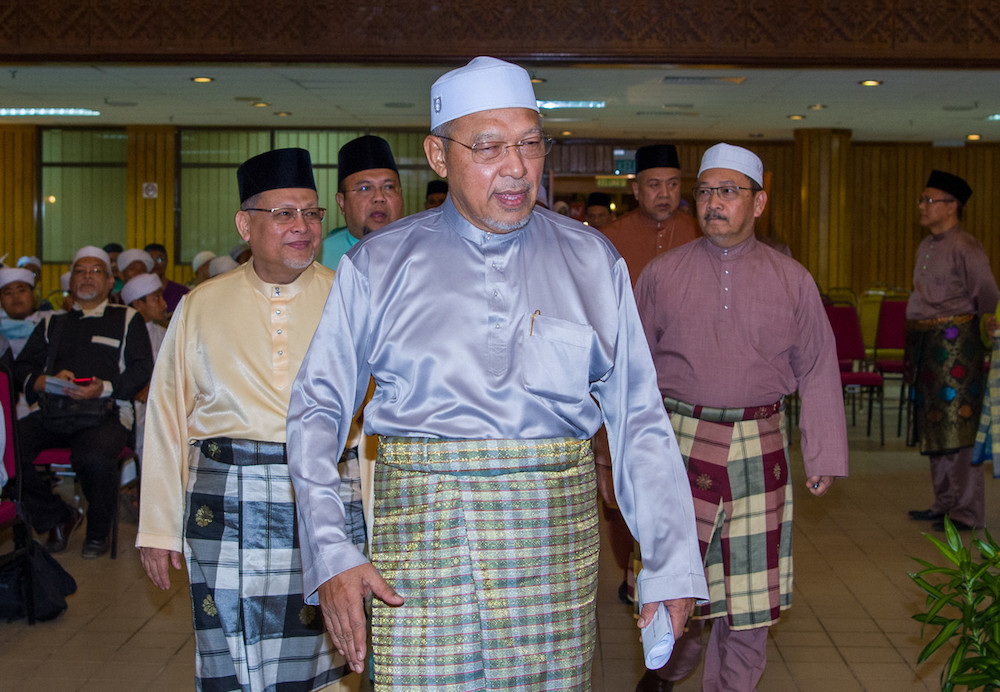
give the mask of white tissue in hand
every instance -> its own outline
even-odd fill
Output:
[[[664,605],[660,603],[651,623],[641,630],[641,635],[646,667],[651,670],[662,668],[668,661],[674,645],[674,635],[669,614]]]

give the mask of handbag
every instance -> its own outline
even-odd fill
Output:
[[[67,609],[66,596],[75,593],[77,586],[74,579],[49,553],[39,542],[33,540],[24,558],[11,560],[0,566],[0,617],[8,621],[13,621],[27,616],[27,578],[26,569],[30,569],[31,573],[35,618],[40,621],[52,620]]]
[[[42,392],[37,393],[43,426],[52,433],[61,434],[71,434],[100,425],[111,417],[117,409],[117,404],[113,399],[106,397],[90,399],[74,399],[67,396]],[[62,336],[63,326],[62,314],[51,317],[48,353],[44,371],[48,377],[54,369],[54,362]]]

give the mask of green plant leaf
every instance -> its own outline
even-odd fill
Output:
[[[960,558],[956,551],[956,549],[943,542],[936,537],[926,533],[923,534],[939,551],[948,561],[957,566],[960,564]]]
[[[955,632],[962,623],[960,620],[953,620],[943,627],[933,639],[928,643],[920,653],[918,657],[918,663],[925,661],[931,655],[941,647]]]

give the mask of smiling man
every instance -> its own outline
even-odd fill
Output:
[[[187,561],[196,636],[196,673],[199,689],[312,690],[331,684],[349,673],[323,629],[321,613],[304,603],[295,520],[295,504],[285,461],[285,419],[291,385],[318,322],[334,273],[314,262],[319,246],[325,210],[319,206],[309,153],[301,149],[282,149],[261,154],[245,162],[237,171],[241,205],[235,217],[237,231],[252,249],[252,260],[193,289],[181,302],[161,346],[148,401],[138,544],[146,574],[159,588],[170,588],[169,568],[179,569],[182,551]]]
[[[323,265],[335,270],[341,257],[363,237],[403,217],[405,212],[397,165],[387,141],[377,136],[366,135],[348,142],[338,151],[338,190],[336,200],[345,218],[345,226],[333,229],[323,241],[321,259]]]
[[[808,491],[817,497],[826,493],[835,477],[847,476],[847,437],[834,337],[813,279],[803,266],[755,239],[754,227],[767,202],[761,160],[747,149],[719,143],[704,153],[694,194],[703,237],[654,259],[641,274],[635,287],[639,311],[656,368],[658,385],[688,468],[711,601],[699,608],[665,668],[645,673],[637,692],[667,690],[696,668],[701,655],[704,623],[713,621],[701,687],[707,692],[751,692],[764,671],[768,628],[792,602],[792,491],[782,421],[783,398],[798,390],[803,401],[800,425]]]
[[[595,638],[595,600],[598,542],[593,459],[588,438],[606,421],[623,512],[642,544],[648,570],[642,626],[664,601],[679,629],[695,598],[707,596],[694,530],[690,492],[659,396],[623,260],[600,232],[535,205],[550,141],[544,136],[528,72],[515,65],[482,56],[440,78],[431,88],[431,132],[423,144],[430,167],[450,184],[445,204],[398,222],[364,239],[344,256],[313,343],[295,382],[288,421],[289,464],[299,509],[306,592],[321,603],[328,628],[355,671],[366,658],[364,598],[373,592],[372,637],[376,689],[508,689],[589,690]],[[370,564],[352,547],[338,496],[337,461],[372,376],[376,387],[364,417],[365,433],[381,435],[375,474],[375,518]]]

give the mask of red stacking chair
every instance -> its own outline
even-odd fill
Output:
[[[906,300],[884,300],[881,305],[877,329],[874,361],[876,371],[884,377],[888,374],[898,376],[900,380],[899,412],[897,422],[897,437],[902,434],[902,420],[906,399],[908,384],[905,379],[904,355],[905,351],[905,324]]]
[[[825,308],[835,336],[838,360],[841,364],[841,384],[847,394],[858,388],[868,390],[869,398],[867,433],[870,437],[875,394],[877,390],[880,409],[881,444],[884,444],[884,380],[880,373],[868,370],[868,364],[865,359],[865,348],[861,332],[859,317],[854,307],[845,305],[826,305]],[[856,412],[852,398],[852,425],[856,424]],[[845,370],[845,363],[851,363],[851,368]]]
[[[3,449],[3,462],[8,478],[15,480],[14,500],[0,500],[0,527],[12,526],[14,539],[14,550],[0,557],[0,566],[22,561],[21,572],[25,581],[25,598],[28,621],[29,625],[34,625],[36,620],[35,612],[34,581],[31,565],[32,552],[36,549],[36,544],[31,538],[30,530],[21,509],[21,486],[20,479],[16,477],[16,462],[17,454],[14,422],[16,418],[16,396],[11,385],[10,375],[5,368],[0,368],[0,400],[6,437]]]

